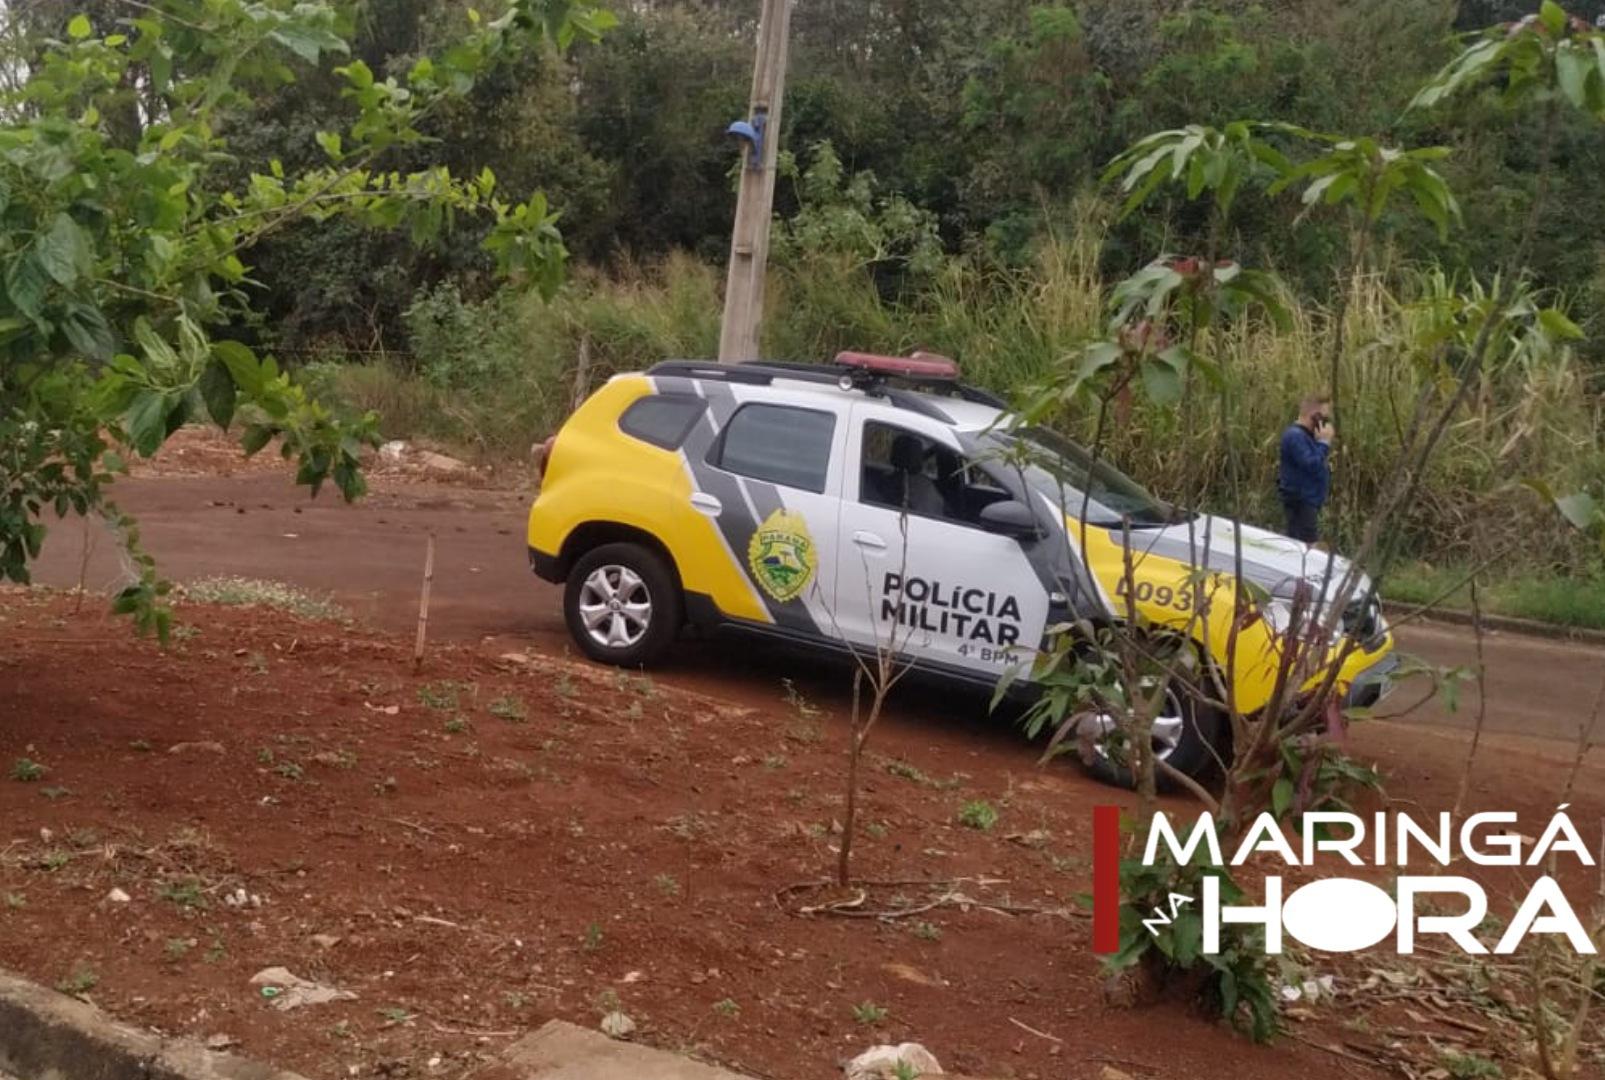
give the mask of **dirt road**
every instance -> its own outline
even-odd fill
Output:
[[[312,500],[278,471],[222,476],[169,476],[133,479],[117,485],[117,498],[141,523],[143,540],[166,574],[180,583],[220,574],[281,580],[332,593],[360,618],[385,629],[408,631],[414,621],[426,535],[437,534],[437,556],[430,621],[431,634],[457,640],[507,639],[510,644],[560,651],[570,648],[560,612],[560,590],[535,578],[528,569],[524,535],[527,494],[377,478],[373,494],[351,507],[328,495]],[[1489,693],[1487,731],[1573,741],[1605,675],[1605,648],[1494,633],[1486,641]],[[780,677],[795,677],[811,698],[833,701],[843,696],[846,680],[838,672],[762,646],[742,650],[737,664],[729,651],[687,642],[662,675],[670,680],[736,697],[773,701]],[[113,589],[126,575],[115,541],[98,529],[68,520],[55,528],[35,575],[41,583],[69,587],[82,579],[93,590]],[[1404,649],[1437,664],[1471,666],[1475,661],[1474,640],[1464,627],[1417,623],[1399,630]],[[939,713],[955,721],[984,712],[984,702],[916,693],[901,702],[902,715]],[[1412,722],[1462,728],[1474,723],[1476,691],[1468,686],[1456,714],[1432,702],[1409,715]],[[1413,702],[1401,691],[1384,710],[1397,712]]]

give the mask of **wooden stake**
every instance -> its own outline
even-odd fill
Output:
[[[785,79],[792,0],[763,0],[752,87],[749,117],[765,116],[761,160],[752,162],[750,147],[744,152],[730,254],[719,353],[721,363],[738,363],[758,359],[766,272]]]
[[[584,402],[589,390],[590,375],[591,345],[588,334],[583,334],[579,343],[571,408],[571,412],[576,411]]]
[[[427,538],[426,557],[421,593],[413,662],[413,668],[415,673],[421,669],[425,643],[435,555],[435,537],[432,531]]]

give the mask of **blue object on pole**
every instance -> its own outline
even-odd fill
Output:
[[[766,112],[762,110],[754,111],[751,121],[737,121],[730,124],[726,130],[726,134],[735,136],[748,142],[750,146],[748,158],[748,168],[755,170],[762,170],[764,160],[764,138],[767,120]]]

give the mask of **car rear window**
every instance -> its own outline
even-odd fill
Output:
[[[678,449],[705,409],[706,403],[704,399],[694,395],[682,394],[658,394],[637,399],[619,418],[619,427],[625,433],[649,443],[670,450]]]
[[[836,417],[828,412],[777,405],[749,404],[738,410],[727,424],[719,450],[718,466],[730,472],[820,494],[825,489]]]

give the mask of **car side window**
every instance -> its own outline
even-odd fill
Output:
[[[862,439],[859,501],[871,505],[965,525],[975,525],[984,505],[1010,497],[985,472],[946,446],[908,430],[878,421],[866,421]]]
[[[718,458],[715,464],[729,472],[819,494],[825,490],[836,417],[830,412],[786,406],[753,403],[742,406],[728,422],[716,451]]]
[[[688,394],[656,394],[641,398],[630,405],[620,417],[618,423],[622,432],[664,449],[674,450],[679,448],[705,409],[706,401],[700,397]]]

